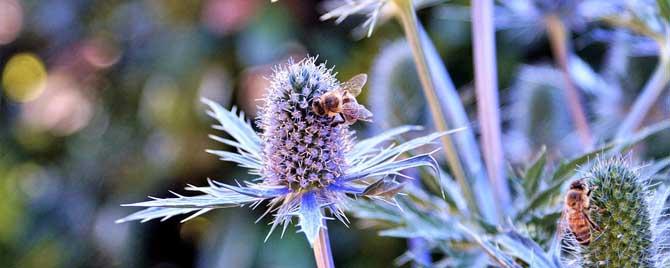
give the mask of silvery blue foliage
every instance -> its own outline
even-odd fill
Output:
[[[155,198],[151,200],[127,205],[147,208],[117,221],[122,222],[135,220],[146,221],[159,218],[165,220],[176,215],[193,213],[185,221],[214,209],[250,205],[253,209],[267,200],[268,208],[266,213],[274,216],[270,233],[279,225],[283,225],[283,232],[295,216],[299,219],[300,231],[304,232],[311,245],[326,220],[332,219],[323,214],[326,209],[336,218],[346,224],[348,220],[344,214],[345,204],[350,198],[364,196],[379,199],[389,198],[389,194],[397,192],[398,184],[391,179],[396,175],[402,176],[399,171],[414,167],[427,166],[437,170],[437,163],[430,154],[421,154],[401,160],[400,156],[419,147],[429,144],[441,136],[450,133],[437,133],[413,139],[403,143],[383,147],[379,146],[396,136],[420,127],[405,126],[392,129],[373,137],[356,142],[348,125],[337,122],[326,115],[318,115],[312,111],[312,101],[326,92],[336,90],[341,85],[335,78],[332,70],[321,64],[315,64],[316,58],[310,57],[298,62],[276,67],[257,122],[262,132],[257,134],[241,113],[234,108],[230,111],[207,99],[202,101],[210,107],[209,115],[219,122],[213,128],[227,133],[232,139],[215,136],[209,136],[220,142],[237,148],[236,152],[213,150],[207,150],[225,161],[233,162],[249,169],[249,173],[259,177],[255,180],[232,185],[210,180],[208,186],[200,187],[189,185],[186,190],[203,193],[195,196],[185,196],[174,193],[176,198]]]
[[[368,17],[360,27],[360,29],[366,30],[367,37],[370,37],[375,27],[380,21],[383,22],[393,15],[395,8],[393,5],[388,5],[389,0],[330,0],[325,2],[324,6],[327,11],[320,19],[325,20],[334,19],[337,24],[342,22],[351,15],[365,15]],[[442,0],[414,0],[413,3],[416,9],[420,9],[429,6],[442,2]]]
[[[405,124],[430,125],[430,110],[425,104],[425,97],[421,88],[420,80],[414,62],[413,56],[407,40],[401,39],[386,44],[375,58],[371,71],[368,98],[370,109],[375,116],[374,127],[370,128],[371,132],[375,134],[391,126]],[[407,240],[409,250],[404,254],[405,258],[399,264],[410,261],[417,263],[414,267],[428,266],[432,261],[429,245],[424,238],[411,238]],[[432,132],[431,127],[417,132],[412,137]],[[419,172],[404,172],[407,176],[420,177]],[[419,187],[419,180],[413,182]],[[422,228],[420,225],[415,228]]]
[[[454,153],[459,155],[460,161],[450,161],[452,168],[463,169],[464,175],[457,178],[466,189],[478,189],[478,191],[467,190],[467,198],[470,202],[474,213],[481,214],[488,222],[497,222],[499,218],[495,205],[493,189],[485,171],[474,133],[470,128],[454,135],[453,140]],[[421,57],[425,57],[427,67],[425,75],[432,80],[433,87],[423,89],[434,93],[437,109],[439,109],[447,128],[463,128],[470,125],[470,122],[449,74],[436,48],[421,23],[416,23],[417,39],[420,40],[422,55],[414,54],[415,61]],[[383,18],[398,14],[399,6],[388,0],[348,0],[346,1],[329,1],[326,8],[328,12],[321,17],[323,20],[337,18],[335,22],[341,22],[351,15],[356,14],[368,14],[368,19],[363,26],[369,28],[368,35],[370,35],[374,25],[378,18]],[[411,1],[415,10],[441,1],[440,0]],[[437,123],[437,119],[433,117],[433,123]],[[498,191],[507,191],[501,187]],[[409,29],[405,29],[406,34]]]

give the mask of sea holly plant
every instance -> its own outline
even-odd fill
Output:
[[[567,233],[557,231],[564,206],[563,202],[566,189],[572,180],[590,176],[587,171],[602,170],[604,159],[615,158],[642,141],[670,127],[670,121],[663,121],[639,131],[630,139],[611,142],[589,152],[556,162],[551,160],[545,148],[527,166],[509,171],[509,183],[513,188],[513,207],[504,225],[494,226],[475,218],[468,217],[464,197],[447,173],[440,176],[441,188],[445,190],[443,195],[435,194],[435,187],[405,187],[406,196],[397,198],[402,211],[395,209],[388,204],[361,199],[353,203],[352,210],[356,217],[365,221],[364,226],[380,228],[380,235],[409,239],[421,238],[426,240],[430,251],[437,257],[433,263],[424,263],[409,251],[398,258],[397,265],[411,262],[430,267],[488,267],[489,263],[502,267],[579,267],[583,258],[572,250],[564,250],[559,235]],[[660,184],[667,181],[668,176],[664,172],[670,164],[669,158],[647,164],[638,170],[641,178],[648,178],[644,182],[650,217],[656,249],[653,258],[658,267],[666,267],[670,260],[662,246],[667,244],[668,230],[667,216],[668,208],[665,204],[670,191]],[[451,225],[455,228],[443,228]]]
[[[278,226],[283,226],[282,234],[294,218],[298,218],[298,226],[314,249],[318,267],[332,267],[326,228],[327,212],[345,224],[349,222],[344,212],[346,203],[353,197],[367,197],[389,201],[400,189],[403,184],[393,178],[404,176],[399,171],[411,168],[425,166],[437,171],[437,164],[429,152],[406,158],[401,157],[416,148],[430,144],[436,139],[455,131],[432,134],[384,147],[379,146],[400,134],[419,129],[419,127],[405,126],[392,129],[373,137],[356,142],[347,122],[327,114],[319,115],[313,111],[314,102],[325,93],[339,90],[341,83],[334,77],[333,69],[316,63],[316,57],[309,57],[297,63],[289,60],[288,64],[276,66],[256,123],[262,132],[256,133],[250,124],[246,122],[243,113],[238,113],[234,108],[230,111],[207,99],[202,101],[210,107],[209,115],[219,121],[213,128],[227,133],[232,139],[211,135],[212,139],[236,148],[238,152],[207,150],[222,160],[232,162],[249,169],[249,173],[259,178],[254,180],[231,184],[210,180],[208,186],[188,186],[186,190],[202,193],[195,196],[185,196],[177,194],[171,198],[154,198],[148,201],[124,205],[147,208],[119,220],[123,222],[138,220],[166,219],[181,214],[191,214],[185,221],[217,208],[234,207],[248,205],[255,208],[266,202],[268,208],[264,215],[273,214],[270,233]]]

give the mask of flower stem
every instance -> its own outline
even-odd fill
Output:
[[[324,220],[324,226],[320,230],[318,235],[313,245],[313,249],[314,255],[316,262],[318,268],[335,268],[332,256],[328,234],[325,221]]]
[[[564,78],[565,84],[564,88],[569,109],[579,137],[586,151],[590,150],[593,144],[593,140],[586,116],[581,102],[579,93],[570,74],[569,67],[568,42],[566,29],[564,24],[559,16],[555,14],[550,14],[545,19],[546,26],[553,54]]]
[[[397,14],[409,43],[423,90],[425,96],[426,96],[435,126],[438,131],[447,131],[448,129],[443,112],[440,107],[440,103],[436,93],[435,85],[430,73],[426,57],[418,30],[418,19],[415,12],[412,0],[393,0],[399,10]],[[479,210],[469,183],[466,178],[463,166],[454,145],[453,141],[449,135],[445,135],[441,137],[441,141],[448,164],[453,175],[460,185],[469,207],[475,214],[480,214]],[[489,217],[486,220],[494,220]]]
[[[497,201],[496,205],[499,211],[505,211],[509,209],[510,195],[504,172],[504,156],[502,150],[497,79],[497,73],[493,16],[493,1],[489,0],[471,1],[472,23],[472,32],[474,53],[475,81],[478,114],[481,130],[481,145],[489,179],[494,187]]]
[[[631,110],[628,114],[619,128],[616,137],[617,139],[624,138],[632,134],[641,124],[647,114],[667,85],[670,80],[670,37],[665,45],[661,44],[659,50],[661,54],[655,70],[652,76],[645,85],[641,93],[635,101]]]

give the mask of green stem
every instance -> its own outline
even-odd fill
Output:
[[[447,131],[448,129],[443,112],[440,107],[440,103],[436,93],[436,88],[433,80],[431,76],[426,57],[418,30],[418,19],[414,10],[413,1],[409,0],[392,0],[398,8],[398,17],[401,23],[413,54],[415,62],[424,93],[427,99],[435,127],[439,131]],[[455,148],[452,138],[448,135],[441,136],[441,142],[448,164],[453,175],[459,183],[471,211],[476,215],[481,214],[479,210],[459,156]],[[487,220],[495,222],[498,216],[490,216],[484,215]]]
[[[667,37],[664,45],[662,42],[659,46],[660,55],[659,62],[652,76],[645,85],[640,95],[635,101],[631,110],[628,114],[619,128],[616,137],[618,139],[624,138],[632,134],[641,124],[649,111],[668,84],[670,80],[670,37]]]
[[[313,245],[313,249],[314,255],[316,262],[318,268],[335,268],[334,264],[331,251],[328,233],[326,228],[325,221],[324,223],[324,227],[320,229],[319,233]]]

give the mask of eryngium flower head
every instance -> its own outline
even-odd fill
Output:
[[[666,238],[668,231],[668,224],[663,211],[667,209],[665,203],[668,197],[669,191],[655,191],[647,178],[643,177],[638,171],[630,166],[629,159],[619,156],[607,159],[600,159],[589,171],[587,178],[591,190],[590,197],[590,206],[593,208],[588,211],[589,217],[597,227],[591,231],[590,243],[575,250],[581,254],[582,267],[668,267],[668,254],[666,248]]]
[[[589,182],[593,189],[591,193],[591,205],[601,211],[592,211],[590,217],[599,226],[604,226],[598,230],[593,230],[592,240],[590,244],[584,248],[584,266],[589,267],[597,267],[601,266],[622,267],[629,265],[633,267],[653,267],[652,256],[652,245],[651,222],[647,201],[649,191],[640,179],[639,174],[631,169],[627,163],[620,159],[615,158],[610,160],[600,161],[590,170]]]
[[[267,201],[268,209],[265,214],[273,213],[274,217],[270,233],[280,224],[286,228],[294,216],[298,216],[300,229],[312,244],[327,218],[323,211],[328,210],[333,216],[346,224],[347,220],[343,210],[346,202],[350,197],[363,196],[384,200],[390,197],[399,190],[399,183],[394,181],[395,175],[402,176],[399,171],[413,167],[428,166],[436,170],[437,164],[430,154],[421,154],[405,159],[399,158],[409,151],[427,144],[447,133],[438,133],[410,140],[401,144],[384,147],[378,146],[397,135],[419,128],[410,126],[399,127],[355,143],[348,125],[338,120],[337,116],[317,115],[312,109],[312,103],[320,96],[327,92],[338,90],[340,83],[324,64],[315,64],[316,59],[311,57],[297,63],[292,62],[276,68],[257,122],[263,133],[257,134],[245,120],[242,112],[238,115],[234,107],[231,112],[208,100],[203,100],[211,109],[208,114],[220,122],[214,128],[228,133],[233,139],[211,136],[215,140],[237,148],[237,152],[207,150],[225,161],[231,161],[249,169],[249,173],[260,177],[255,180],[231,185],[210,180],[207,187],[188,186],[187,190],[205,193],[197,196],[184,196],[176,194],[174,198],[152,198],[153,200],[126,205],[130,206],[149,207],[117,221],[122,222],[134,220],[146,221],[158,218],[166,219],[179,214],[194,213],[184,221],[217,208],[249,205],[254,208]]]
[[[290,64],[286,67],[277,69],[265,99],[266,104],[260,111],[258,124],[263,131],[261,135],[262,145],[262,159],[265,164],[261,171],[263,177],[266,182],[275,185],[281,185],[295,190],[317,188],[323,188],[334,182],[335,178],[341,176],[346,165],[345,154],[350,148],[350,135],[347,125],[335,123],[333,118],[326,116],[319,116],[312,109],[312,102],[326,92],[334,90],[338,87],[338,82],[331,73],[324,65],[315,65],[313,57],[299,64]]]

